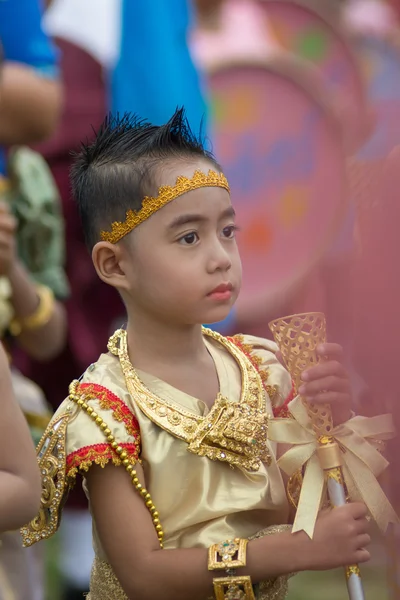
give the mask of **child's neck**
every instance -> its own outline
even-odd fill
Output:
[[[202,359],[207,353],[203,338],[201,325],[187,326],[180,327],[152,320],[147,321],[142,315],[140,319],[130,319],[127,326],[129,355],[135,368],[146,371],[152,365],[161,364],[170,365],[192,363]]]

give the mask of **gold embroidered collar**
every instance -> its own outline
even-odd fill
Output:
[[[116,331],[109,341],[108,346],[109,351],[119,358],[128,391],[143,413],[153,422],[164,430],[188,444],[188,451],[198,455],[228,463],[231,467],[238,466],[251,471],[258,471],[262,462],[269,464],[271,460],[267,444],[268,426],[268,416],[266,412],[264,388],[260,375],[245,354],[234,344],[216,332],[203,328],[203,333],[225,347],[238,363],[241,373],[241,397],[238,403],[231,402],[219,393],[209,413],[205,416],[199,416],[157,396],[143,384],[129,359],[126,331],[121,329]]]

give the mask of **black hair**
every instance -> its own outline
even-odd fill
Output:
[[[157,126],[126,112],[122,117],[109,115],[104,121],[96,135],[94,141],[81,145],[81,151],[76,156],[71,171],[72,192],[78,206],[87,245],[91,249],[100,239],[101,229],[110,230],[112,222],[124,220],[128,209],[139,210],[146,195],[156,193],[157,189],[154,180],[155,171],[168,161],[179,160],[188,161],[207,158],[219,171],[219,166],[211,152],[206,150],[201,135],[197,138],[190,128],[183,108],[179,108],[165,125]]]

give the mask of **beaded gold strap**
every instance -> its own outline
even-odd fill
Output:
[[[51,319],[54,309],[54,295],[51,289],[46,286],[41,285],[37,285],[36,288],[39,300],[39,304],[36,310],[29,316],[22,318],[14,318],[9,325],[9,332],[15,337],[20,335],[24,331],[33,331],[46,325]]]
[[[127,453],[117,441],[106,423],[85,400],[85,395],[81,393],[77,393],[79,381],[75,380],[70,384],[69,391],[69,398],[77,404],[81,409],[85,411],[101,430],[109,443],[111,448],[121,460],[123,465],[131,478],[132,483],[136,490],[142,497],[151,515],[161,548],[163,548],[163,542],[164,534],[159,517],[159,514],[153,502],[150,494],[146,488],[142,486],[137,476],[137,472],[132,465]]]

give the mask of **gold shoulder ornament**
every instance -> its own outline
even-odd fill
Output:
[[[73,381],[70,386],[69,399],[72,405],[67,407],[65,412],[50,423],[38,445],[37,455],[42,477],[42,488],[41,503],[38,515],[28,524],[20,530],[23,542],[23,546],[28,547],[41,540],[51,537],[58,529],[61,518],[61,513],[69,492],[75,482],[76,468],[67,470],[66,442],[67,430],[69,424],[79,411],[83,411],[101,431],[113,455],[112,462],[116,465],[122,465],[131,479],[133,487],[142,498],[151,516],[161,548],[163,544],[164,533],[160,522],[159,515],[148,490],[141,485],[134,467],[136,460],[130,457],[124,448],[115,437],[110,428],[101,416],[89,405],[89,401],[95,399],[91,393],[81,389],[79,381]],[[87,471],[89,466],[82,464],[81,469]],[[92,463],[98,461],[93,458]]]
[[[63,414],[49,424],[39,443],[37,450],[37,455],[42,481],[42,488],[41,503],[38,515],[27,525],[20,530],[24,547],[29,546],[43,539],[48,538],[55,533],[59,525],[62,508],[71,486],[66,477],[66,454],[65,447],[67,427],[72,414],[72,410]]]

